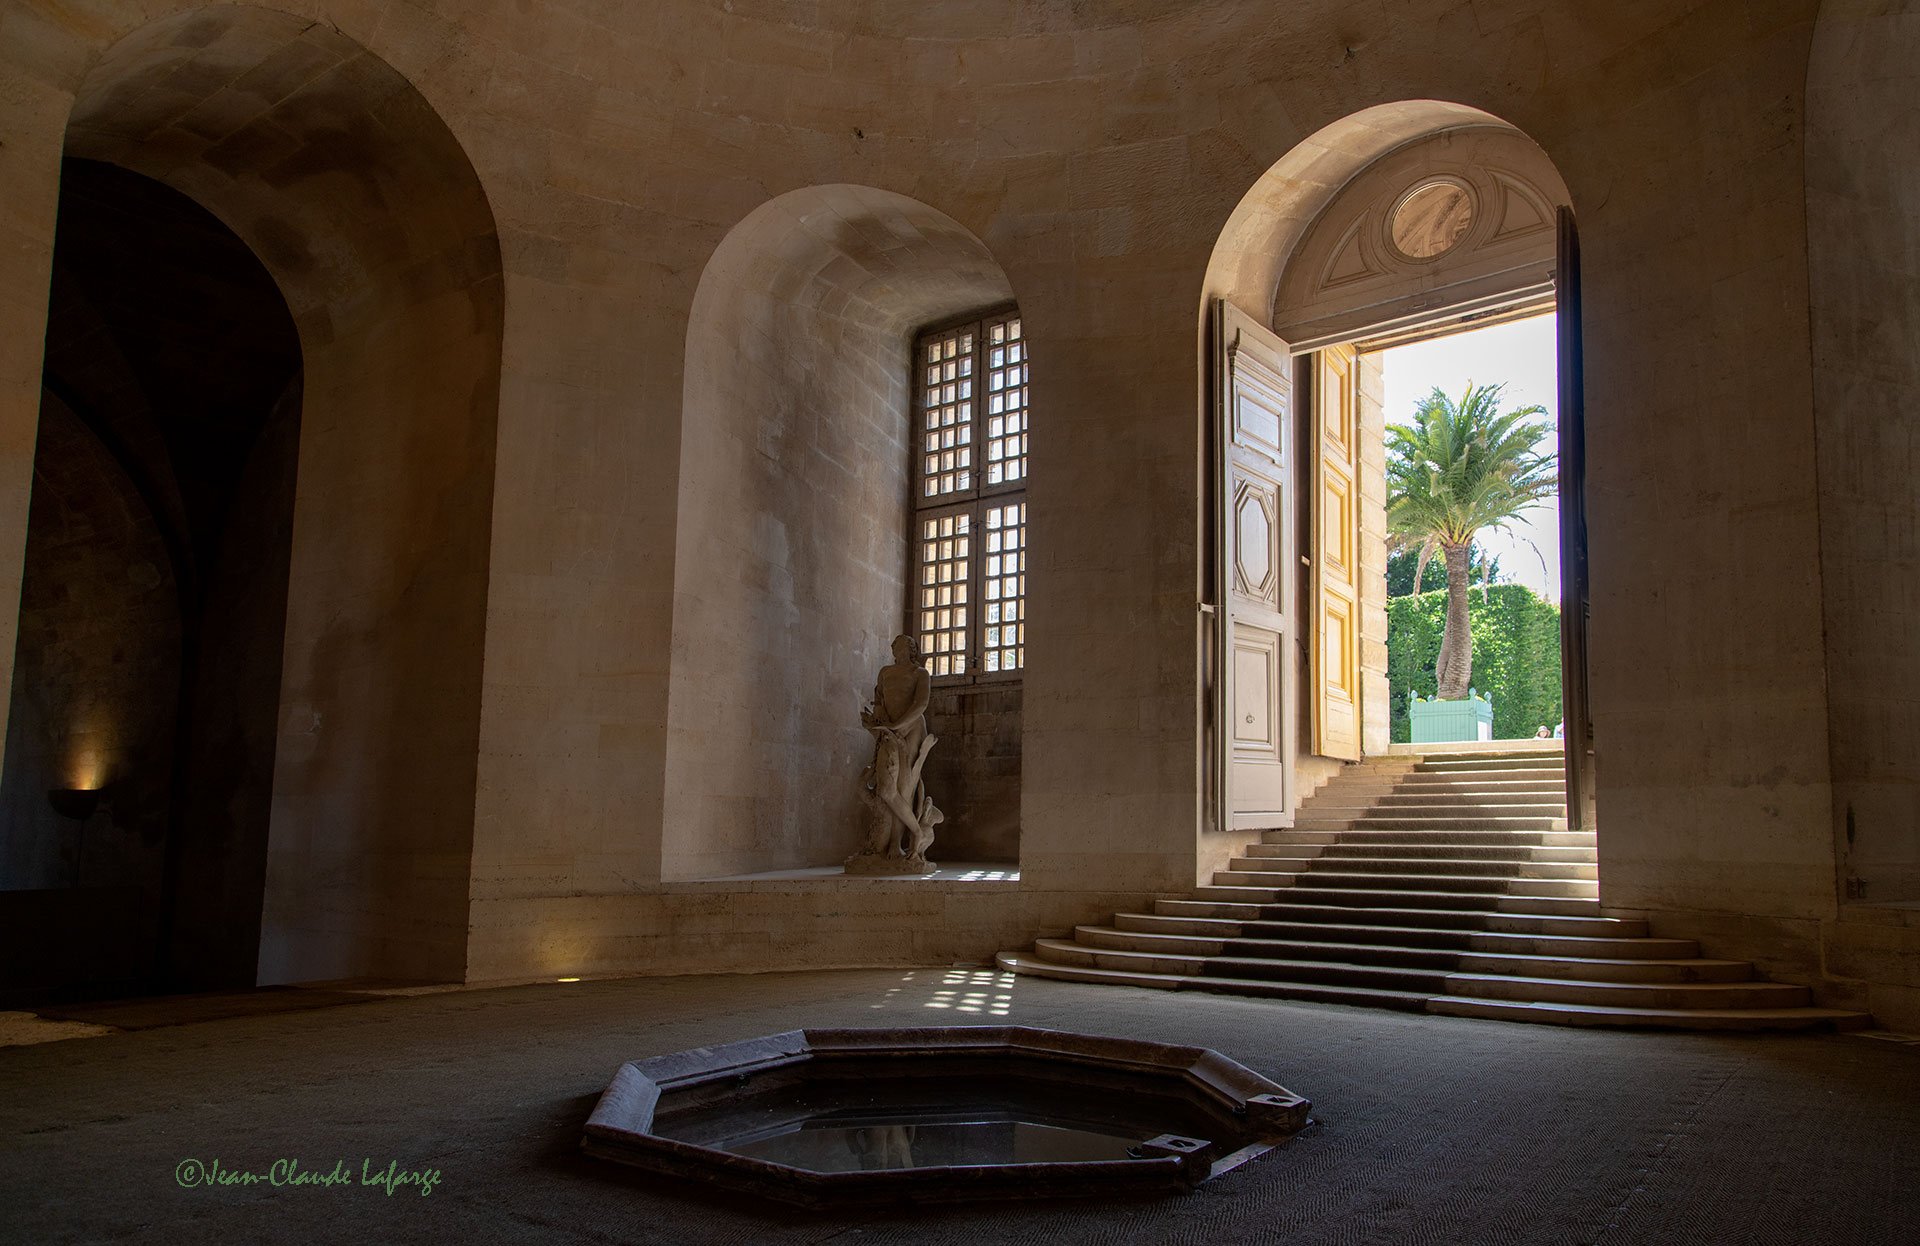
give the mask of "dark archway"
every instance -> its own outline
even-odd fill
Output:
[[[32,912],[46,955],[17,959],[7,990],[32,994],[248,986],[255,980],[272,779],[299,420],[300,347],[292,319],[268,271],[232,230],[178,191],[109,164],[69,159],[63,169],[37,445],[0,810],[8,911]]]
[[[499,245],[489,201],[460,143],[417,89],[392,66],[331,26],[269,8],[221,5],[178,12],[133,29],[73,68],[65,153],[144,175],[186,196],[231,229],[271,275],[298,334],[298,444],[257,980],[266,983],[358,978],[457,982],[465,977],[504,305]],[[191,508],[179,501],[180,530],[192,533]]]

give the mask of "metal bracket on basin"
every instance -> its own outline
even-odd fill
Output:
[[[1163,1134],[1141,1144],[1137,1149],[1138,1155],[1142,1159],[1176,1158],[1181,1161],[1181,1171],[1196,1184],[1211,1175],[1213,1144],[1208,1140],[1171,1134]]]
[[[1248,1096],[1244,1105],[1247,1120],[1254,1129],[1267,1136],[1276,1137],[1289,1136],[1304,1127],[1311,1105],[1309,1101],[1297,1095],[1287,1094],[1262,1093]]]

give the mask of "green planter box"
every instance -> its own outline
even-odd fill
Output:
[[[1428,743],[1487,740],[1492,738],[1492,706],[1490,697],[1479,697],[1470,692],[1468,699],[1452,701],[1426,700],[1415,697],[1410,704],[1411,743]]]

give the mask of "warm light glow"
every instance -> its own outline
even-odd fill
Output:
[[[84,748],[76,753],[68,768],[69,785],[72,790],[93,790],[101,786],[101,764],[97,753],[90,748]]]
[[[108,758],[114,754],[115,725],[105,714],[100,706],[81,711],[78,719],[68,725],[61,747],[64,758],[62,769],[68,789],[79,791],[95,790],[105,786],[108,779]]]
[[[576,982],[582,980],[578,977],[561,977],[556,979],[557,982],[565,983]]]

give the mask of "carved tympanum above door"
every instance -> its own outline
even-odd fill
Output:
[[[1275,329],[1298,350],[1352,340],[1381,346],[1439,320],[1496,317],[1551,305],[1555,208],[1568,194],[1545,154],[1522,134],[1497,126],[1470,126],[1444,132],[1401,147],[1373,162],[1336,192],[1305,233],[1280,281],[1274,314]]]

